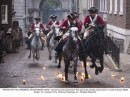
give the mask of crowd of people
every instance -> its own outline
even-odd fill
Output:
[[[4,57],[6,53],[18,53],[18,51],[19,47],[23,45],[23,38],[22,29],[19,27],[15,28],[11,28],[7,29],[5,27],[1,27],[3,28],[0,28],[0,63],[4,63],[4,58],[2,57]]]

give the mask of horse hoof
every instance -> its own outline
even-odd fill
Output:
[[[37,58],[36,56],[36,60],[39,60],[38,56]]]
[[[59,66],[58,64],[57,68],[61,68],[60,64]]]
[[[84,77],[86,78],[84,79],[89,79],[88,75]]]
[[[90,68],[94,69],[92,68],[96,67],[94,65],[90,65]]]
[[[69,84],[69,81],[67,80],[65,80],[65,84]]]
[[[78,80],[74,80],[75,85],[77,82],[78,84]]]
[[[98,70],[101,74],[103,70],[103,68],[99,67],[98,67]]]
[[[69,68],[72,68],[74,66],[70,65]]]
[[[53,59],[51,58],[53,57],[49,56],[49,60]]]
[[[32,57],[28,56],[29,59]]]
[[[95,69],[95,74],[98,75],[98,69]]]

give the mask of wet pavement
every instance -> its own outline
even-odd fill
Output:
[[[125,70],[121,72],[114,71],[114,70],[105,65],[105,68],[103,72],[98,75],[96,75],[94,74],[94,70],[89,68],[89,64],[91,64],[92,63],[88,63],[88,72],[91,77],[87,80],[82,81],[81,78],[81,73],[85,71],[84,70],[80,62],[79,61],[78,70],[78,84],[74,84],[73,75],[73,70],[71,67],[69,70],[69,84],[64,83],[63,78],[58,78],[59,72],[64,76],[64,63],[62,60],[62,68],[60,69],[57,68],[57,63],[54,62],[54,55],[52,60],[48,60],[48,51],[46,47],[42,52],[41,50],[40,60],[35,62],[34,64],[32,59],[28,59],[29,52],[24,46],[20,48],[19,53],[11,54],[7,54],[4,59],[5,59],[5,63],[1,64],[0,65],[0,88],[129,88],[130,86],[130,78],[129,76],[130,72],[129,70]],[[122,77],[122,81],[120,80]]]

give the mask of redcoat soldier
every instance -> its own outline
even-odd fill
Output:
[[[78,30],[79,34],[81,34],[82,28],[83,23],[82,22],[79,18],[79,14],[80,15],[78,12],[74,12],[74,17],[75,19],[78,23]]]
[[[86,17],[84,21],[85,30],[84,37],[85,40],[88,35],[89,37],[89,33],[92,33],[90,32],[94,30],[93,29],[95,26],[96,25],[100,24],[105,27],[105,23],[101,17],[97,14],[98,10],[94,7],[92,7],[88,10],[90,14],[91,15],[86,16]]]
[[[88,10],[90,14],[91,15],[86,16],[86,17],[84,21],[85,30],[84,37],[82,38],[86,39],[89,35],[92,31],[93,32],[95,26],[98,25],[102,25],[103,27],[103,29],[106,25],[102,18],[102,17],[97,14],[98,10],[94,7],[92,7]],[[107,46],[104,46],[105,55],[106,54],[108,53]],[[106,42],[106,38],[105,41]],[[104,43],[106,44],[108,43]]]
[[[57,18],[57,16],[55,15],[51,15],[50,18],[51,19],[46,26],[50,28],[53,26],[59,26],[60,24],[60,22],[56,20]]]
[[[44,31],[45,30],[44,25],[40,22],[41,18],[39,17],[37,17],[35,18],[36,22],[32,24],[31,29],[31,30],[33,33],[36,27],[40,28],[40,30]]]
[[[72,27],[77,27],[79,30],[79,25],[77,20],[75,20],[74,13],[70,13],[67,17],[67,19],[61,24],[60,28],[66,30],[66,31],[65,35],[64,33],[62,39],[61,40],[57,46],[55,50],[56,50],[58,54],[60,54],[62,50],[63,45],[66,43],[67,38],[69,35],[69,29]],[[84,51],[83,44],[82,46],[81,40],[78,36],[79,41],[79,43],[78,41],[80,48],[81,46],[82,51]]]
[[[35,28],[39,28],[41,32],[40,36],[41,34],[41,37],[44,37],[44,30],[45,30],[44,26],[41,22],[40,23],[41,19],[40,17],[37,17],[35,18],[36,22],[32,24],[31,28],[31,32],[32,32],[29,37],[29,38],[26,43],[27,43],[29,48],[30,48],[31,41],[32,39],[33,33],[35,30]]]
[[[50,38],[50,34],[54,32],[55,28],[59,27],[60,26],[60,22],[56,20],[57,18],[57,16],[55,15],[51,15],[50,18],[51,19],[46,26],[48,29],[49,27],[49,33],[47,34],[48,40],[49,41],[51,37]]]
[[[66,29],[70,28],[70,27],[74,20],[74,18],[70,13],[67,17],[67,19],[63,21],[63,22],[60,27],[64,29]]]

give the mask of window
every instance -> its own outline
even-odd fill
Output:
[[[88,0],[88,10],[90,7],[90,0]]]
[[[119,15],[123,15],[123,0],[120,0],[120,10]]]
[[[110,9],[109,13],[112,14],[112,0],[110,0]]]
[[[93,7],[94,6],[93,2],[95,1],[91,0],[90,1],[89,5],[90,3],[90,7]]]
[[[89,0],[87,0],[87,9],[89,9],[89,2],[88,4]]]
[[[100,3],[101,1],[101,12],[105,12],[105,0],[101,0]]]
[[[103,0],[100,0],[100,4],[101,12],[103,12]]]
[[[107,0],[105,0],[105,12],[107,12]]]
[[[101,0],[99,1],[100,5],[99,3],[100,7],[100,13],[101,11]]]
[[[8,24],[8,6],[6,5],[2,5],[1,8],[1,14],[2,24]]]
[[[117,0],[115,0],[115,9],[114,14],[117,14]]]
[[[92,0],[92,8],[94,5],[94,0]]]
[[[88,4],[89,2],[89,8],[91,8],[91,0],[89,0]]]

